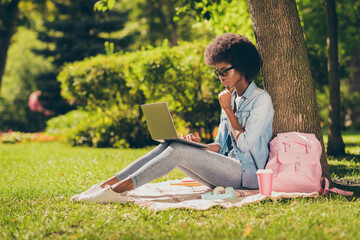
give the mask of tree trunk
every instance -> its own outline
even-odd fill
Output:
[[[264,86],[271,96],[273,101],[275,112],[273,127],[273,135],[283,132],[296,131],[307,133],[314,133],[321,143],[323,148],[323,152],[321,158],[321,163],[324,176],[330,179],[330,174],[325,151],[314,87],[304,38],[295,0],[248,0],[248,4],[253,24],[257,44],[262,61],[262,70]]]
[[[328,142],[327,153],[334,156],[343,155],[345,154],[345,148],[341,133],[340,103],[340,84],[339,75],[338,52],[338,43],[337,18],[335,6],[335,0],[325,0],[326,11],[327,21],[327,40],[328,62],[328,72],[330,97],[329,112],[329,120]]]
[[[174,6],[172,2],[172,0],[167,0],[167,4],[169,13],[169,23],[171,27],[171,31],[170,42],[172,47],[177,46],[178,37],[177,30],[177,24],[173,19],[175,15],[175,10]]]
[[[12,36],[14,33],[15,28],[17,20],[18,11],[18,7],[20,0],[13,0],[7,4],[5,4],[1,7],[5,9],[4,10],[2,16],[0,16],[2,24],[1,24],[4,29],[0,31],[0,96],[1,94],[2,78],[4,74],[6,65],[7,53],[10,45],[10,41]]]

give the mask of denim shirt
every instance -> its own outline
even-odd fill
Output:
[[[236,142],[233,136],[225,111],[222,110],[218,132],[215,143],[219,144],[221,148],[220,153],[238,159],[242,166],[242,186],[245,188],[249,188],[254,189],[258,188],[257,177],[256,173],[257,169],[264,169],[267,162],[269,153],[269,144],[272,137],[272,126],[274,114],[274,111],[270,95],[265,90],[259,89],[253,81],[250,84],[244,93],[237,107],[235,114],[236,117],[244,131],[241,133]],[[234,101],[236,97],[236,92],[233,90],[231,105],[234,110]]]

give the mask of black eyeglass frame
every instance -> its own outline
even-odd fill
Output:
[[[215,69],[214,74],[215,72],[216,77],[221,77],[219,76],[226,77],[228,76],[228,71],[232,69],[236,68],[236,66],[231,66],[231,67],[221,70]]]

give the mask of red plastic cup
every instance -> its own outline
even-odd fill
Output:
[[[272,188],[272,183],[273,171],[270,169],[260,169],[256,171],[259,186],[260,194],[264,196],[271,196]]]

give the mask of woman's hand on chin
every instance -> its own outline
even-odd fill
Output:
[[[224,90],[218,94],[219,102],[222,108],[225,110],[229,109],[232,110],[231,105],[231,100],[232,94],[230,90],[228,89],[226,89]]]

